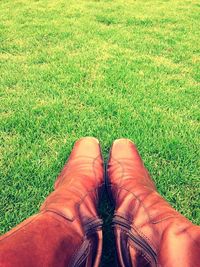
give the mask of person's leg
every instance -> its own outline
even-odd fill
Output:
[[[135,145],[128,139],[119,139],[114,142],[111,148],[107,171],[107,181],[108,191],[115,204],[115,214],[113,220],[119,266],[141,266],[150,267],[154,266],[171,267],[196,267],[200,266],[200,227],[194,225],[188,220],[172,208],[157,192],[155,186],[143,164]]]
[[[63,170],[55,183],[55,191],[48,196],[41,208],[40,213],[28,219],[1,237],[0,238],[0,267],[41,267],[92,266],[98,266],[100,261],[102,246],[102,230],[101,232],[102,221],[98,216],[97,209],[100,191],[103,186],[103,161],[98,140],[94,138],[83,138],[77,141],[67,162]]]

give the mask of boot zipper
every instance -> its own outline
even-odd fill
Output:
[[[131,228],[130,224],[126,222],[127,220],[123,218],[119,217],[113,219],[113,223],[122,226],[124,228],[128,229],[128,235],[132,241],[144,250],[147,254],[151,256],[151,257],[155,263],[155,266],[157,266],[157,255],[155,251],[150,247],[146,241],[144,241],[139,235],[138,237],[134,236],[130,230],[131,230]]]

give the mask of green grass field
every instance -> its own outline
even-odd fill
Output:
[[[200,4],[198,0],[185,1],[177,0],[172,1],[144,0],[137,1],[125,0],[108,1],[42,0],[37,1],[19,0],[0,0],[0,74],[1,78],[0,91],[0,135],[1,139],[0,150],[0,230],[2,234],[29,216],[37,212],[39,207],[53,187],[54,180],[60,171],[69,154],[75,140],[83,136],[94,136],[100,139],[106,159],[110,145],[115,138],[128,137],[135,142],[162,195],[180,212],[195,223],[200,223],[200,205],[199,198],[200,186],[198,173],[200,152],[199,125],[200,116],[198,104],[200,79],[199,70],[199,39]],[[101,213],[105,221],[104,231],[106,239],[102,266],[111,266],[114,248],[109,244],[113,242],[110,226],[112,209],[105,199],[101,207]]]

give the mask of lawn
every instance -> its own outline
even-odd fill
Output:
[[[135,1],[125,0],[105,1],[45,0],[36,1],[20,0],[1,0],[0,5],[0,102],[0,231],[1,235],[29,216],[37,212],[40,205],[52,190],[54,181],[71,151],[74,141],[83,136],[94,136],[100,139],[106,160],[110,145],[115,138],[128,137],[135,142],[145,162],[157,185],[159,192],[180,212],[195,223],[200,224],[200,204],[199,200],[200,186],[198,173],[200,152],[199,125],[200,115],[198,105],[200,101],[199,96],[200,81],[199,68],[199,37],[200,5],[198,0],[185,1],[177,0],[170,1],[146,0]],[[104,230],[107,241],[104,245],[104,252],[102,266],[111,266],[114,248],[111,244],[113,239],[110,227],[112,209],[105,199],[101,207],[101,213],[105,221]]]

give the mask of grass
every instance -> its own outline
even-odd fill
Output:
[[[94,136],[100,139],[105,157],[113,140],[120,137],[128,137],[136,143],[148,169],[156,182],[159,192],[180,212],[195,223],[200,223],[199,195],[200,187],[198,172],[200,144],[199,139],[199,87],[200,83],[199,66],[199,33],[200,5],[198,0],[184,1],[158,1],[129,1],[118,0],[86,1],[42,0],[38,1],[16,0],[0,0],[0,64],[1,70],[0,99],[1,103],[0,134],[1,139],[0,150],[0,230],[2,234],[29,216],[37,212],[39,207],[53,187],[53,183],[69,154],[75,139],[84,136]],[[112,266],[114,248],[108,244],[113,241],[110,225],[112,209],[106,199],[101,209],[105,222],[104,230],[107,241],[104,245],[104,252],[102,266]]]

